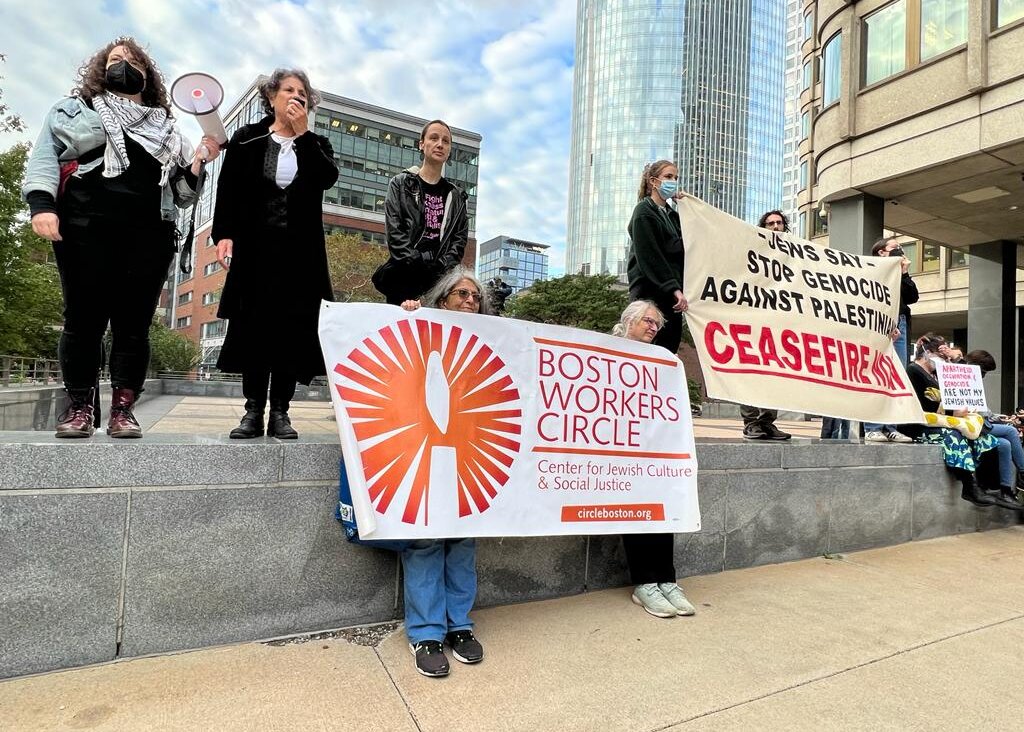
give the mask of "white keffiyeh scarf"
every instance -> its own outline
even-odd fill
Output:
[[[92,97],[93,107],[100,117],[106,134],[107,142],[105,147],[103,176],[108,178],[120,175],[130,166],[124,138],[125,132],[161,163],[160,187],[167,185],[171,171],[175,166],[184,167],[190,164],[194,151],[190,142],[182,137],[166,110],[160,107],[148,107],[109,93]]]

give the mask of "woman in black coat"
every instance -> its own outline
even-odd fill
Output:
[[[217,366],[223,371],[242,373],[246,412],[239,426],[230,432],[231,438],[252,438],[264,434],[264,415],[269,387],[270,413],[266,434],[283,439],[297,438],[287,413],[297,382],[306,384],[325,371],[317,330],[320,301],[332,299],[322,220],[322,193],[336,181],[338,172],[328,140],[308,130],[308,113],[320,100],[303,71],[278,68],[259,88],[267,118],[238,130],[230,141],[219,178],[212,236],[217,243],[217,259],[228,271],[217,315],[230,321]]]

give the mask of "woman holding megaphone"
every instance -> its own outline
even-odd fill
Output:
[[[333,299],[326,254],[322,215],[323,192],[339,177],[329,140],[308,130],[308,114],[321,100],[303,71],[279,68],[258,87],[266,117],[262,121],[239,128],[230,141],[219,177],[212,232],[219,261],[228,271],[217,315],[230,321],[217,365],[223,371],[242,373],[246,410],[238,427],[230,432],[231,438],[253,438],[264,434],[283,439],[298,438],[287,413],[298,381],[308,385],[314,376],[326,373],[317,332],[320,301]],[[270,419],[263,423],[269,388]]]
[[[64,323],[59,344],[59,357],[70,406],[58,419],[56,437],[90,437],[98,420],[96,391],[101,360],[101,343],[109,322],[112,335],[109,363],[113,397],[106,433],[112,437],[142,437],[142,431],[132,409],[144,383],[150,356],[149,329],[175,250],[176,209],[192,205],[201,162],[172,119],[162,76],[146,52],[131,38],[118,38],[97,51],[80,69],[72,96],[58,102],[47,116],[26,167],[23,194],[30,207],[33,231],[52,242],[64,298]],[[205,158],[215,159],[221,150],[214,139],[202,138]]]

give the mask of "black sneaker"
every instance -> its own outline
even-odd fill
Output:
[[[452,651],[453,655],[458,661],[468,664],[472,664],[480,662],[483,658],[483,649],[481,644],[475,637],[471,630],[465,630],[451,631],[446,636],[446,641]]]
[[[760,426],[755,424],[744,427],[742,434],[743,438],[749,440],[766,440],[770,439],[769,434],[763,430]]]
[[[450,670],[448,660],[443,651],[442,642],[427,640],[414,645],[410,644],[410,651],[414,654],[416,670],[422,675],[430,677],[440,677],[447,676]]]
[[[768,424],[763,430],[769,440],[780,441],[788,440],[792,438],[791,434],[782,431],[773,424]]]

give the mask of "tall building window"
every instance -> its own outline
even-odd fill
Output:
[[[926,61],[965,44],[967,40],[967,12],[968,0],[897,0],[864,18],[865,44],[864,84],[869,85]],[[1018,0],[1023,6],[1024,0]]]
[[[920,34],[921,48],[920,59],[924,61],[967,42],[967,0],[921,0],[921,30]]]
[[[941,247],[937,244],[925,242],[922,248],[922,262],[921,271],[925,273],[938,271],[940,266],[940,261],[942,254]]]
[[[191,302],[193,297],[193,291],[189,291],[178,296],[177,305],[183,305]]]
[[[995,24],[997,28],[1019,20],[1024,19],[1024,0],[997,0]]]
[[[814,26],[813,11],[807,13],[804,17],[804,29],[803,40],[806,41],[812,39],[814,32]]]
[[[801,140],[807,139],[809,137],[810,129],[810,112],[804,112],[801,116]]]
[[[801,190],[805,190],[808,186],[809,178],[809,165],[807,160],[805,160],[800,163],[799,174],[799,186]]]
[[[948,263],[948,269],[955,269],[968,267],[968,254],[963,250],[949,248],[947,251],[949,256]]]
[[[827,106],[839,99],[840,91],[840,63],[842,39],[841,33],[837,33],[830,39],[825,44],[822,56],[823,62],[822,75],[822,86],[823,106]]]
[[[175,327],[179,329],[189,327],[191,324],[191,316],[186,316],[177,318]]]
[[[808,61],[803,66],[803,72],[802,91],[805,91],[809,89],[812,83],[812,64]]]
[[[873,84],[906,68],[906,0],[899,0],[864,18],[866,42],[864,85]]]

